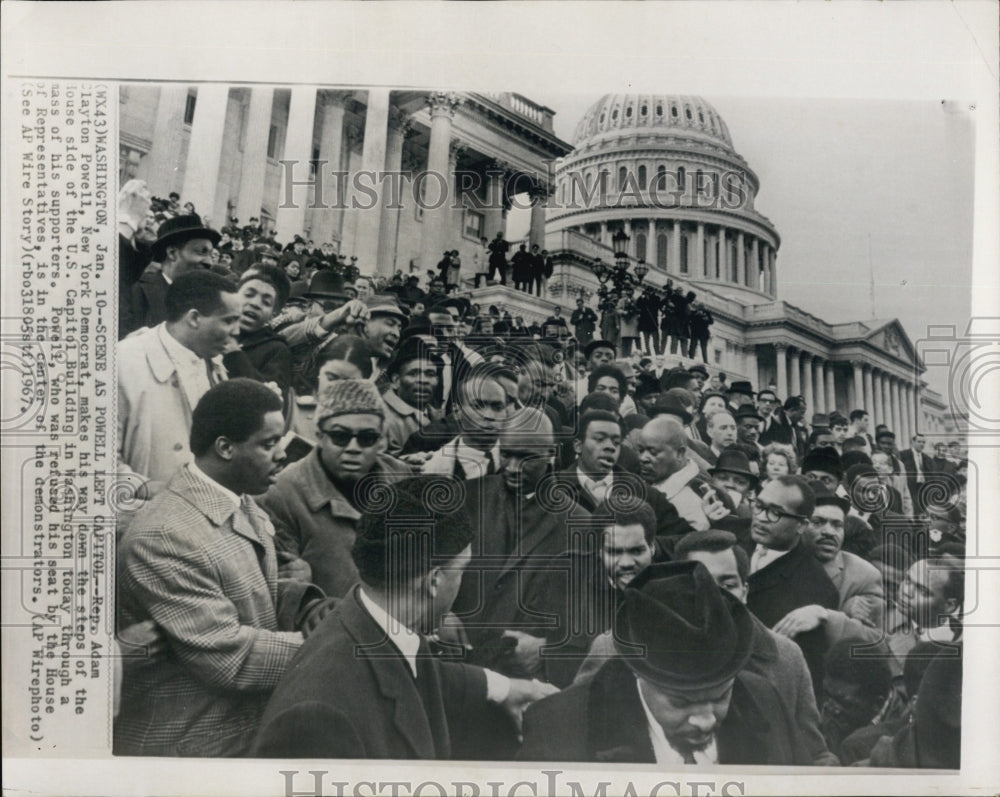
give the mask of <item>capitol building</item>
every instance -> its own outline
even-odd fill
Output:
[[[833,324],[780,298],[781,259],[779,230],[754,205],[761,182],[751,166],[738,152],[726,122],[707,100],[690,95],[608,94],[596,100],[579,121],[569,143],[553,133],[554,111],[519,94],[371,89],[145,84],[120,88],[119,177],[145,179],[155,196],[178,192],[216,227],[225,219],[257,217],[284,242],[299,233],[357,258],[363,273],[427,273],[447,250],[459,249],[467,290],[480,306],[500,305],[529,322],[547,317],[556,302],[569,310],[581,296],[591,304],[600,284],[592,266],[615,262],[614,235],[627,235],[630,261],[648,266],[645,284],[693,290],[715,317],[709,348],[709,367],[761,387],[773,385],[780,396],[803,394],[813,413],[866,407],[874,420],[895,430],[901,449],[917,430],[931,435],[957,433],[944,401],[920,379],[925,366],[898,320],[892,318]],[[553,257],[554,271],[544,300],[498,285],[473,287],[473,263],[485,272],[481,239],[506,231],[510,209],[530,206],[530,231],[524,244],[539,244]],[[390,180],[364,180],[371,174],[398,175]]]

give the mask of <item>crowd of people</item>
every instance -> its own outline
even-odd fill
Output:
[[[122,292],[132,300],[118,346],[118,467],[136,497],[118,523],[118,639],[123,661],[115,724],[115,752],[124,755],[473,759],[627,763],[930,767],[959,767],[967,464],[958,443],[936,443],[931,457],[919,433],[904,448],[861,407],[810,415],[805,399],[712,372],[704,365],[665,367],[656,347],[623,352],[621,341],[572,334],[559,309],[536,329],[448,290],[448,273],[434,275],[426,290],[399,275],[387,281],[355,275],[328,259],[306,280],[291,279],[287,266],[309,249],[308,240],[255,251],[245,266],[214,261],[227,235],[185,212],[159,220],[154,237],[142,224],[121,234],[123,258],[148,246],[151,260]],[[142,190],[127,184],[119,201],[142,210]]]

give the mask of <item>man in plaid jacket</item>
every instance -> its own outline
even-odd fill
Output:
[[[281,444],[283,422],[281,399],[265,385],[246,379],[235,379],[218,384],[204,395],[193,412],[190,444],[195,461],[181,468],[163,491],[140,512],[122,538],[119,553],[119,627],[152,620],[165,643],[166,652],[126,669],[120,712],[115,724],[114,751],[118,755],[173,756],[228,756],[246,754],[271,692],[303,641],[302,628],[310,611],[322,603],[322,592],[305,581],[280,580],[270,521],[249,496],[266,491],[286,459]]]

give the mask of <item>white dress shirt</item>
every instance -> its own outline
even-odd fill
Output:
[[[363,606],[375,622],[384,632],[406,661],[416,679],[417,667],[416,660],[420,644],[420,636],[388,613],[385,609],[374,602],[366,593],[363,587],[359,589],[359,598]],[[487,699],[494,703],[502,703],[508,696],[510,689],[510,679],[489,669],[484,669],[487,685]]]
[[[790,550],[778,550],[769,548],[758,543],[751,557],[750,570],[751,574],[770,564],[788,553]]]
[[[686,763],[682,754],[670,745],[661,726],[652,713],[644,698],[640,682],[637,678],[637,685],[640,701],[646,717],[649,734],[657,764],[673,766],[680,766]],[[691,751],[695,765],[714,765],[718,763],[718,753],[714,735],[710,742],[705,748]]]
[[[211,387],[207,371],[206,360],[174,338],[167,330],[165,324],[161,324],[155,330],[168,356],[175,366],[182,389],[192,410],[201,398]],[[212,366],[222,379],[224,372],[220,363],[213,359]]]
[[[605,477],[599,480],[594,480],[584,473],[577,467],[578,480],[585,491],[599,504],[604,501],[613,484],[613,473],[609,472]]]

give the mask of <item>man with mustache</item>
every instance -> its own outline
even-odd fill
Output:
[[[442,361],[433,349],[417,338],[411,338],[398,349],[387,367],[386,372],[390,379],[391,386],[383,395],[386,412],[384,432],[387,444],[386,450],[390,455],[398,456],[411,435],[428,425],[431,420],[429,413],[438,383]]]
[[[302,558],[311,566],[313,582],[329,596],[342,597],[357,579],[357,572],[350,555],[365,495],[383,484],[393,483],[411,475],[411,468],[380,452],[379,445],[383,438],[384,407],[376,389],[370,382],[358,379],[340,379],[320,389],[315,417],[317,445],[308,455],[289,466],[259,501],[276,525],[278,549]]]

